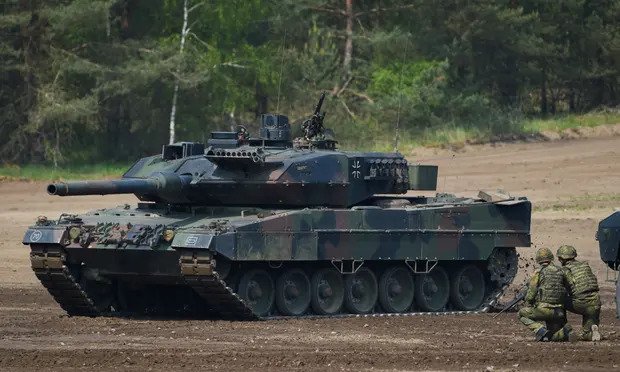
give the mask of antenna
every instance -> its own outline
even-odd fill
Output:
[[[286,27],[284,30],[284,34],[283,39],[281,50],[281,63],[279,75],[278,90],[277,98],[276,113],[279,113],[280,96],[281,90],[281,85],[283,68],[284,60],[284,49],[286,41],[287,31]]]
[[[399,135],[400,114],[402,102],[402,77],[406,58],[409,44],[409,40],[408,37],[405,45],[403,57],[399,74],[399,82],[398,87],[399,93],[399,97],[397,113],[397,119],[395,127],[394,150],[394,152],[398,152],[400,133]]]
[[[447,190],[447,175],[445,174],[443,174],[443,187],[440,191],[444,192],[444,194]],[[453,161],[455,158],[456,154],[451,154],[453,155],[449,157],[449,161],[447,162],[451,165],[449,166],[453,166]],[[456,177],[458,182],[458,174]]]

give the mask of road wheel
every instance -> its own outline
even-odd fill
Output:
[[[310,280],[303,270],[299,269],[291,269],[284,272],[280,275],[276,282],[276,304],[279,311],[284,315],[298,316],[304,314],[308,308],[311,300],[310,287]]]
[[[345,279],[345,296],[344,298],[345,306],[351,313],[360,314],[370,313],[373,310],[377,300],[378,294],[378,286],[376,277],[370,269],[366,268],[361,268],[356,273],[347,275]]]
[[[414,283],[412,275],[408,268],[400,266],[396,266],[388,269],[381,275],[379,283],[379,300],[383,309],[387,312],[392,313],[397,313],[406,312],[411,306],[414,296]]]
[[[257,316],[261,317],[269,315],[273,309],[274,299],[274,294],[275,290],[273,281],[270,275],[267,271],[260,269],[255,269],[247,272],[240,278],[238,294],[253,311]]]
[[[444,309],[448,301],[450,290],[450,283],[448,275],[442,267],[437,265],[429,273],[421,274],[416,278],[414,287],[415,289],[415,301],[419,308],[424,311],[436,312]]]
[[[450,299],[455,308],[459,310],[471,311],[479,308],[484,300],[486,289],[484,274],[482,272],[477,266],[469,264],[460,268],[452,275],[450,293]]]
[[[311,305],[314,312],[320,315],[331,315],[339,313],[342,307],[344,296],[344,285],[342,275],[337,270],[330,268],[317,270],[313,275],[311,281]]]

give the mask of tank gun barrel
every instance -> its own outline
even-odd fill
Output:
[[[47,185],[47,191],[50,195],[65,196],[88,195],[127,194],[136,194],[141,200],[150,201],[164,201],[170,203],[186,203],[191,201],[187,196],[185,190],[193,178],[189,175],[180,175],[172,174],[156,173],[146,178],[127,178],[112,180],[94,180],[67,182],[58,182]]]
[[[131,179],[109,180],[95,180],[68,182],[58,182],[47,185],[47,192],[51,195],[65,196],[84,195],[130,194],[146,194],[155,193],[160,187],[158,180],[153,178],[145,179]]]

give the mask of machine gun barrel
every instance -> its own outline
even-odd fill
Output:
[[[157,192],[160,188],[160,182],[155,178],[148,178],[144,179],[130,179],[86,181],[64,182],[58,182],[47,185],[47,192],[51,195],[65,196],[84,195],[128,194],[149,194]]]
[[[325,93],[324,91],[321,95],[319,100],[315,108],[314,115],[320,115],[320,113],[325,97]]]

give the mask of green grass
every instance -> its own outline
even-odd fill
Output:
[[[478,141],[485,141],[491,139],[492,133],[483,129],[477,128],[451,127],[446,128],[442,128],[433,131],[427,130],[412,144],[412,148],[421,146],[434,147],[449,145],[454,145],[456,146],[464,144],[467,142]]]
[[[620,194],[587,194],[585,195],[577,196],[566,199],[550,202],[543,202],[535,203],[533,210],[538,212],[543,211],[582,211],[594,209],[602,209],[616,207],[620,202]]]
[[[431,131],[427,130],[422,133],[415,135],[411,135],[407,133],[401,134],[399,141],[398,150],[402,153],[408,153],[419,147],[461,146],[468,142],[477,141],[487,138],[491,138],[491,134],[486,133],[478,129],[474,129],[458,127],[447,127]],[[390,152],[394,151],[394,138],[375,138],[371,141],[364,142],[352,141],[341,141],[341,148],[346,150]]]
[[[559,115],[548,118],[536,118],[521,120],[514,120],[506,132],[499,134],[489,128],[450,126],[429,130],[414,134],[402,132],[399,142],[399,152],[408,153],[417,147],[423,146],[428,147],[461,147],[468,143],[482,143],[500,140],[523,139],[545,132],[560,132],[567,129],[582,127],[594,127],[607,124],[620,124],[620,111],[614,110],[608,110],[582,114],[573,114]],[[394,138],[385,136],[383,132],[383,138],[375,138],[371,141],[361,142],[342,140],[343,149],[364,149],[376,151],[394,151]],[[393,136],[392,131],[388,135]]]
[[[4,164],[0,166],[0,181],[5,180],[39,180],[43,181],[60,180],[99,179],[118,178],[130,167],[126,164],[99,164],[88,166],[75,166],[54,168],[53,166],[39,165],[27,165],[21,166]]]
[[[565,115],[557,117],[544,119],[531,119],[524,122],[523,129],[524,133],[539,133],[545,131],[550,131],[559,132],[567,129],[579,127],[593,127],[606,124],[616,124],[620,123],[620,113],[612,111],[604,111],[578,115]]]

